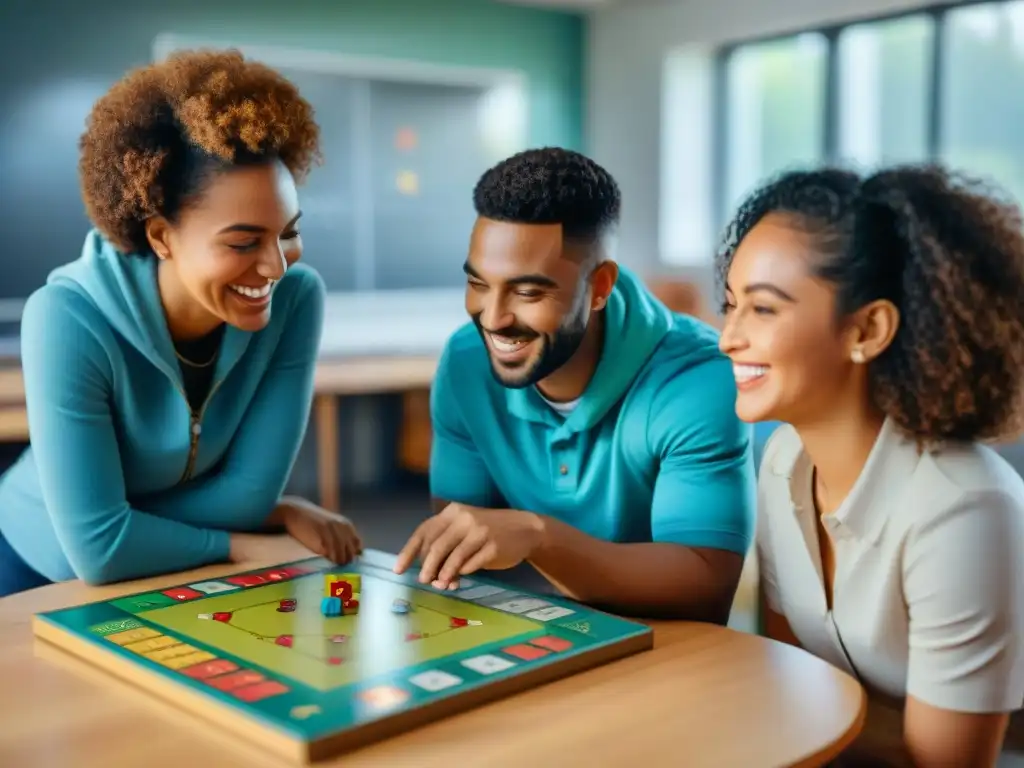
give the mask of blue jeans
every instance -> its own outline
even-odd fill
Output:
[[[52,583],[51,581],[39,574],[27,565],[16,551],[11,546],[0,531],[0,598]]]

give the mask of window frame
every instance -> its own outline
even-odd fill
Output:
[[[929,16],[933,24],[929,57],[930,67],[928,77],[926,159],[932,161],[939,159],[942,139],[941,121],[946,25],[949,12],[973,5],[1002,5],[1015,0],[962,0],[954,3],[934,3],[883,14],[876,14],[848,19],[838,23],[790,30],[769,35],[736,39],[717,48],[713,67],[714,83],[712,88],[714,133],[712,167],[712,209],[715,229],[720,231],[728,222],[731,212],[726,210],[727,202],[725,198],[729,158],[726,139],[729,120],[728,68],[731,57],[739,50],[748,46],[789,39],[805,33],[815,33],[824,37],[827,48],[824,83],[823,138],[821,152],[823,162],[835,162],[837,158],[840,99],[838,86],[839,70],[838,62],[839,38],[847,28],[868,24],[886,22],[917,16]]]

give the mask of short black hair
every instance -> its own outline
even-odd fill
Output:
[[[1024,389],[1024,234],[1020,209],[1006,193],[986,181],[954,173],[934,164],[894,166],[865,178],[847,169],[831,168],[785,172],[753,192],[741,206],[726,232],[717,260],[718,279],[723,285],[738,245],[762,218],[774,212],[789,217],[794,227],[810,236],[815,252],[812,267],[816,275],[835,287],[839,320],[874,300],[890,300],[901,313],[896,337],[868,370],[872,400],[906,433],[925,445],[951,440],[974,441],[1009,438],[1020,433]]]
[[[619,187],[611,174],[591,159],[577,152],[557,147],[547,147],[520,152],[501,162],[484,173],[473,191],[474,208],[479,216],[500,221],[535,224],[561,224],[568,239],[595,240],[618,224],[621,202]]]

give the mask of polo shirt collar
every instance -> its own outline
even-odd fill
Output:
[[[903,489],[908,487],[908,481],[919,463],[920,455],[915,442],[902,434],[890,417],[886,419],[861,473],[847,497],[829,518],[841,536],[845,532],[870,544],[878,543],[891,511],[899,507]],[[804,505],[808,514],[815,514],[813,502],[812,468],[809,456],[802,448],[790,456],[780,456],[771,467],[772,473],[788,478],[790,485],[790,493],[798,514]]]

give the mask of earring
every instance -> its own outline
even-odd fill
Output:
[[[851,354],[851,358],[854,363],[861,364],[865,362],[865,358],[864,353],[862,349],[858,347],[853,350]]]

